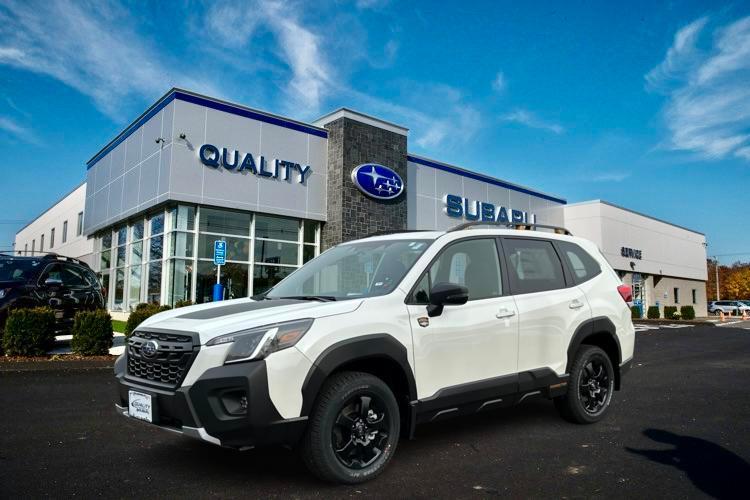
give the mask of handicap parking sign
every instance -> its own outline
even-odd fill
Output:
[[[215,265],[224,265],[226,261],[226,241],[220,240],[216,240],[214,243],[214,256],[213,260]]]

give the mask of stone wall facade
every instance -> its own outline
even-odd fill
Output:
[[[352,181],[351,172],[357,166],[364,163],[378,163],[393,169],[405,180],[407,179],[407,136],[344,117],[326,124],[325,128],[329,131],[328,142],[328,150],[327,221],[322,228],[321,251],[342,242],[365,237],[380,231],[407,229],[407,197],[405,192],[395,200],[388,201],[371,199],[359,191]]]

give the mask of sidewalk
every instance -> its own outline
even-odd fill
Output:
[[[55,347],[47,354],[54,355],[63,355],[72,353],[70,343],[72,339],[72,335],[60,335],[55,337]],[[109,349],[109,354],[118,356],[124,352],[125,346],[125,335],[117,332],[113,332],[114,337],[113,342],[113,346]]]

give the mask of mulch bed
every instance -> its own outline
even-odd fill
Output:
[[[74,354],[53,355],[34,357],[8,356],[0,355],[0,372],[7,371],[27,371],[50,370],[83,369],[92,369],[111,368],[117,356],[112,355],[96,356],[82,356]]]

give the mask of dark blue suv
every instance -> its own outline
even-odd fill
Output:
[[[18,308],[26,308],[42,306],[50,307],[55,312],[57,332],[64,332],[71,329],[76,312],[83,310],[91,310],[105,307],[105,292],[95,274],[88,265],[76,259],[50,254],[38,257],[28,257],[0,255],[0,331],[3,330],[10,310]]]

